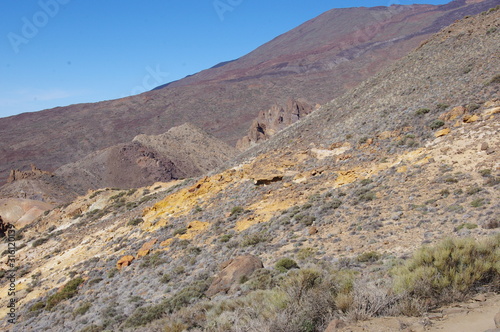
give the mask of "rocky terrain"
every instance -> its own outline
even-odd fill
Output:
[[[75,162],[94,152],[119,144],[126,144],[139,134],[159,135],[174,127],[190,122],[232,146],[245,135],[258,113],[269,109],[275,104],[283,104],[290,98],[304,98],[314,105],[328,102],[408,53],[433,33],[467,15],[474,15],[496,5],[496,0],[473,1],[457,0],[441,6],[421,5],[342,9],[331,10],[278,37],[239,59],[219,65],[153,91],[132,97],[98,103],[74,105],[0,119],[0,183],[5,182],[11,169],[25,170],[32,162],[44,170],[52,172],[63,165]]]
[[[500,293],[500,208],[500,135],[500,7],[455,22],[422,43],[417,49],[343,95],[221,165],[193,163],[200,166],[217,168],[200,176],[130,189],[104,188],[89,191],[69,203],[52,208],[27,225],[12,221],[18,229],[7,238],[17,246],[13,253],[6,242],[1,244],[2,265],[11,262],[15,268],[16,325],[9,324],[8,306],[1,306],[2,326],[7,331],[108,331],[375,331],[483,331],[494,327]],[[133,143],[162,151],[154,136],[137,136]],[[1,268],[0,293],[9,293],[9,269]]]
[[[64,165],[57,169],[54,173],[76,191],[83,194],[89,189],[97,189],[103,187],[109,187],[126,189],[144,186],[160,181],[167,181],[201,175],[219,166],[224,162],[236,156],[236,149],[219,140],[190,124],[186,124],[173,128],[160,135],[137,135],[132,142],[116,145],[106,149],[95,152],[76,162]]]

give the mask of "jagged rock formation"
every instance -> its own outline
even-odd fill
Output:
[[[53,176],[53,174],[52,173],[47,171],[43,171],[39,169],[33,164],[31,164],[31,170],[29,171],[11,170],[9,176],[7,180],[7,183],[11,183],[15,181],[22,180],[30,180],[39,179],[44,176]]]
[[[275,104],[268,110],[259,112],[258,116],[252,123],[248,132],[248,134],[238,141],[236,147],[241,150],[244,150],[260,142],[268,139],[275,134],[290,125],[310,114],[314,109],[319,107],[319,105],[314,107],[306,101],[301,99],[290,99],[283,105]]]

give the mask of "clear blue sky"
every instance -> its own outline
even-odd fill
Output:
[[[0,117],[78,103],[108,100],[139,93],[157,86],[210,67],[220,62],[240,57],[273,38],[332,8],[420,3],[443,4],[449,1],[366,0],[340,1],[315,0],[311,1],[299,0],[150,0],[146,1],[132,0],[10,0],[3,1],[0,13]]]

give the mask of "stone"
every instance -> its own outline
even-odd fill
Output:
[[[229,293],[234,292],[234,288],[238,285],[242,277],[249,277],[254,271],[263,267],[263,263],[258,257],[251,255],[245,255],[243,256],[239,256],[224,262],[221,265],[219,274],[214,279],[211,285],[205,293],[207,297],[212,297],[217,294],[222,293]]]
[[[245,136],[237,142],[236,147],[241,150],[244,150],[256,144],[266,140],[278,132],[301,119],[314,111],[315,107],[304,100],[300,99],[289,99],[284,106],[276,104],[267,110],[259,112],[257,118],[252,123],[246,136]]]
[[[328,325],[324,332],[335,332],[342,328],[346,326],[345,322],[339,319],[333,319]]]
[[[481,302],[485,302],[486,300],[486,296],[483,294],[480,294],[476,295],[473,299],[474,301]]]
[[[466,108],[462,106],[459,106],[455,107],[451,110],[439,116],[439,120],[440,119],[444,121],[451,121],[455,119],[464,114],[465,114],[466,110]]]
[[[255,178],[254,180],[254,184],[257,185],[267,185],[274,182],[280,181],[284,178],[283,177],[282,175],[269,175],[267,176],[263,176],[259,178]]]
[[[463,118],[463,122],[468,123],[472,123],[478,121],[480,119],[479,116],[475,115],[465,115]]]
[[[452,131],[448,128],[443,128],[445,129],[442,129],[436,132],[434,135],[436,138],[444,136],[449,134]]]
[[[126,255],[128,256],[124,256],[118,260],[116,267],[120,270],[121,269],[124,267],[129,266],[135,258],[131,255]]]
[[[482,225],[481,225],[483,229],[492,229],[499,228],[500,226],[500,220],[498,219],[490,219],[482,223]]]
[[[487,142],[483,142],[481,145],[480,149],[481,151],[485,151],[488,150],[489,146]]]
[[[313,227],[315,226],[311,227],[308,230],[309,235],[313,235],[318,233],[318,231],[317,227]]]
[[[500,311],[494,316],[494,320],[496,328],[500,328]]]
[[[7,222],[7,223],[4,222],[1,216],[0,217],[0,238],[1,238],[5,237],[9,229],[14,229],[14,226],[11,224]]]

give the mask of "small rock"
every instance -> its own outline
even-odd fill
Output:
[[[500,311],[495,315],[494,320],[496,328],[500,328]]]
[[[452,131],[448,128],[446,128],[441,130],[440,130],[436,132],[434,136],[437,138],[440,137],[447,135]]]
[[[134,259],[135,259],[134,256],[128,255],[126,256],[124,256],[118,261],[116,266],[119,270],[123,268],[124,267],[129,266]]]
[[[308,231],[309,235],[313,235],[318,233],[318,229],[317,228],[313,226],[314,227],[310,227]]]
[[[486,296],[483,294],[480,294],[476,295],[473,299],[473,300],[478,302],[482,302],[486,301]]]
[[[339,319],[335,319],[330,322],[324,332],[333,332],[337,331],[342,328],[346,326],[345,322]]]
[[[480,149],[483,151],[484,151],[488,150],[489,146],[487,142],[483,142],[481,145]]]
[[[476,115],[465,115],[463,118],[463,122],[467,123],[471,123],[475,122],[479,120],[479,117]]]
[[[429,313],[427,316],[428,319],[433,320],[438,320],[443,318],[443,314],[441,313]]]

